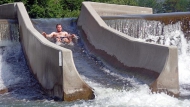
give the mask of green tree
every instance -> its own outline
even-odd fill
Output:
[[[61,4],[61,0],[33,0],[35,1],[31,0],[28,2],[28,6],[27,9],[29,14],[31,18],[49,18],[53,17],[55,18],[59,18],[63,16],[63,12],[62,14],[63,9]]]
[[[45,9],[42,7],[36,4],[34,4],[30,7],[30,11],[28,12],[31,18],[44,18],[46,16],[45,13]]]
[[[111,3],[123,5],[131,5],[135,6],[138,5],[137,0],[118,0],[120,1],[116,0],[111,0],[106,3]]]
[[[163,12],[167,13],[170,12],[174,12],[187,11],[188,7],[189,0],[166,0],[163,4]]]
[[[138,5],[138,0],[92,0],[90,1],[96,2],[100,2],[114,4],[127,5],[133,5],[134,6]],[[88,1],[90,0],[86,0]]]
[[[142,0],[144,1],[140,0],[138,1],[138,5],[144,7],[148,7],[153,8],[153,11],[154,13],[161,12],[162,7],[162,3],[158,3],[157,0]]]
[[[63,7],[62,9],[61,1],[59,0],[48,0],[47,4],[45,8],[46,9],[45,12],[46,16],[49,17],[53,17],[58,18],[63,16],[62,11],[63,13]]]
[[[66,17],[78,17],[79,15],[82,4],[82,2],[85,0],[62,0],[61,3],[62,4],[64,5],[62,5],[63,9],[63,16]]]
[[[11,3],[15,1],[13,0],[1,0],[0,3],[1,4]]]
[[[190,0],[179,0],[179,1],[176,5],[177,11],[182,11],[180,12],[184,11],[188,11],[189,3]]]
[[[145,7],[149,7],[153,8],[154,12],[154,13],[173,12],[186,11],[190,10],[189,6],[190,4],[190,0],[165,0],[162,2],[157,2],[157,0],[0,0],[0,4],[10,3],[15,2],[23,2],[24,4],[25,5],[30,17],[33,18],[48,18],[55,17],[53,18],[66,17],[78,17],[78,16],[80,13],[81,6],[83,1],[89,1],[98,2],[115,4],[126,5],[141,6]]]

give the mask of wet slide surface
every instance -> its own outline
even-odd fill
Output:
[[[157,94],[156,93],[152,94],[147,85],[133,76],[127,74],[121,71],[119,71],[107,65],[105,65],[95,57],[90,54],[86,49],[79,32],[76,26],[76,19],[70,18],[66,19],[34,19],[32,20],[35,26],[39,32],[45,31],[45,32],[49,33],[56,30],[54,26],[58,23],[62,24],[64,30],[69,32],[74,33],[79,36],[78,42],[73,45],[75,46],[63,46],[72,50],[73,54],[74,62],[79,73],[84,81],[93,88],[94,88],[96,97],[94,100],[90,100],[86,101],[81,100],[72,102],[56,102],[51,98],[45,95],[45,94],[37,82],[29,71],[27,66],[25,60],[20,43],[15,43],[11,45],[5,46],[0,48],[1,62],[1,76],[3,85],[10,86],[12,90],[6,94],[2,94],[0,98],[0,104],[10,106],[51,106],[55,107],[60,106],[68,107],[72,106],[75,107],[94,106],[92,107],[118,106],[143,107],[164,107],[168,106],[172,107],[181,106],[189,106],[190,104],[189,96],[190,92],[185,88],[181,88],[181,92],[184,94],[179,98],[175,98],[167,95],[163,93]],[[8,84],[12,83],[12,85]],[[8,81],[8,83],[5,82]]]

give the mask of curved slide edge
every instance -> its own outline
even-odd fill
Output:
[[[61,47],[53,43],[52,43],[42,36],[33,26],[27,12],[23,3],[19,2],[17,3],[0,5],[0,18],[7,19],[17,19],[19,23],[19,27],[20,39],[25,55],[28,64],[30,69],[46,92],[51,96],[53,97],[57,97],[65,101],[71,101],[79,99],[83,99],[85,100],[92,99],[94,98],[94,94],[93,89],[86,84],[81,78],[76,69],[73,61],[72,54],[71,50]]]
[[[127,12],[121,14],[151,14],[150,8],[146,8],[131,6],[127,6],[111,4],[100,3],[90,2],[83,2],[80,15],[78,19],[78,25],[82,30],[85,34],[84,38],[85,38],[88,45],[90,51],[94,53],[100,57],[106,62],[116,67],[123,67],[135,72],[135,70],[140,73],[142,71],[149,74],[153,72],[158,75],[156,80],[149,84],[151,89],[156,92],[163,91],[169,91],[167,93],[175,96],[179,96],[179,91],[178,68],[178,60],[177,47],[171,47],[155,44],[148,43],[139,41],[138,40],[120,32],[107,26],[105,22],[101,19],[100,15],[106,15],[107,11],[110,15],[115,15],[117,11]],[[102,8],[106,6],[106,11],[105,11],[102,9],[100,13],[100,8]],[[140,10],[137,12],[132,12],[135,10]],[[120,13],[116,15],[120,15]],[[150,77],[154,75],[152,74]]]

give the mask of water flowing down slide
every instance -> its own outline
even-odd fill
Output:
[[[188,77],[188,71],[183,73],[179,73],[179,81],[178,79],[178,53],[180,54],[179,59],[179,63],[184,61],[185,65],[188,65],[188,61],[183,59],[187,57],[186,51],[188,51],[188,43],[184,37],[183,32],[188,30],[182,30],[184,26],[181,27],[181,22],[176,22],[169,25],[170,21],[163,20],[154,21],[154,15],[151,16],[152,10],[148,8],[99,3],[89,2],[83,2],[80,16],[77,21],[79,28],[79,33],[76,28],[71,26],[75,25],[76,19],[32,19],[33,25],[29,19],[26,11],[20,13],[23,8],[25,9],[22,3],[3,5],[0,8],[9,12],[8,8],[14,10],[13,13],[7,14],[0,13],[0,18],[5,19],[7,18],[14,19],[18,18],[20,38],[23,49],[26,56],[28,65],[36,78],[41,85],[49,95],[58,97],[66,101],[70,101],[78,99],[90,99],[94,98],[94,91],[96,95],[96,99],[88,102],[82,101],[84,103],[74,102],[73,106],[76,104],[80,106],[111,106],[113,105],[118,106],[133,105],[137,106],[141,105],[146,106],[156,105],[161,106],[166,105],[188,105],[189,101],[179,101],[164,94],[150,94],[148,85],[142,85],[147,83],[154,92],[165,92],[170,95],[179,96],[179,88],[187,91]],[[64,29],[70,32],[78,34],[80,37],[80,41],[73,47],[60,47],[42,37],[40,32],[45,31],[47,32],[54,31],[54,26],[58,23],[64,24]],[[145,100],[141,101],[142,96],[153,99],[144,103]],[[62,62],[63,66],[59,66],[59,58],[63,58]],[[159,103],[166,98],[170,103]],[[184,67],[179,66],[179,70],[188,70]],[[3,47],[1,52],[3,53],[7,49]],[[127,14],[143,14],[141,15],[133,15],[131,16]],[[188,92],[183,95],[188,97]],[[157,102],[154,100],[155,98],[160,100]],[[181,47],[181,48],[177,50],[176,46]],[[101,8],[106,6],[107,9]],[[179,97],[183,97],[182,93]],[[9,86],[9,81],[6,85]],[[94,87],[93,92],[91,87]],[[68,106],[69,104],[62,103]]]
[[[152,77],[156,78],[151,82],[149,82],[150,87],[153,92],[165,92],[171,95],[179,96],[179,91],[178,68],[178,56],[177,47],[172,46],[168,46],[153,44],[146,42],[140,41],[136,39],[110,27],[105,23],[101,17],[111,16],[115,16],[120,15],[133,15],[138,14],[138,15],[142,14],[146,14],[148,15],[152,13],[152,9],[148,8],[141,7],[129,6],[110,4],[101,3],[87,2],[83,2],[81,13],[78,20],[78,24],[83,32],[84,38],[86,38],[85,42],[88,44],[87,46],[92,53],[98,56],[103,59],[107,63],[111,64],[113,66],[122,70],[136,74],[141,74],[148,77],[142,78],[142,80],[146,80],[146,78]],[[133,29],[137,30],[138,29],[126,27],[122,29]],[[121,23],[123,27],[125,23]],[[102,8],[106,6],[106,9]]]
[[[1,12],[0,13],[0,19],[13,19],[18,20],[18,25],[20,37],[19,38],[22,45],[22,48],[26,58],[28,66],[29,66],[30,70],[34,75],[40,84],[44,89],[46,93],[50,96],[56,97],[65,101],[71,101],[79,99],[83,99],[85,100],[92,99],[94,98],[94,94],[93,89],[89,86],[83,81],[78,73],[77,69],[76,69],[73,61],[72,54],[71,50],[58,46],[55,44],[50,42],[45,38],[34,28],[23,3],[12,3],[14,4],[9,4],[1,5],[0,8]]]

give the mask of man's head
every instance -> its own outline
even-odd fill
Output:
[[[61,32],[62,31],[62,27],[61,24],[57,24],[56,26],[57,32]]]

